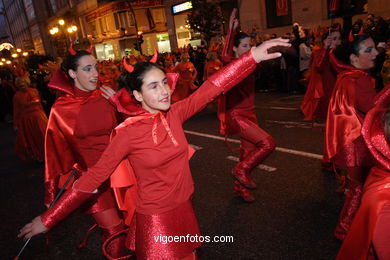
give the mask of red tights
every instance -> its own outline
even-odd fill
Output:
[[[244,122],[246,128],[240,128],[241,130],[239,134],[241,140],[240,155],[240,162],[235,166],[235,170],[239,169],[245,171],[246,175],[250,178],[251,170],[265,160],[272,152],[276,146],[274,139],[267,133],[263,130],[256,124],[248,120]],[[240,195],[250,194],[247,188],[246,188],[238,182],[236,181],[234,186],[234,190]],[[235,123],[240,124],[240,121]]]

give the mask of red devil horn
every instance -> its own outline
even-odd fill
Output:
[[[157,50],[155,48],[154,55],[150,61],[152,63],[156,63],[157,62],[158,54]]]
[[[76,55],[76,52],[73,48],[73,46],[71,42],[69,49],[69,51],[71,55]]]
[[[133,72],[134,68],[134,67],[126,62],[126,58],[123,58],[123,66],[125,67],[126,71],[130,72],[129,73]]]
[[[342,25],[338,24],[336,30],[339,31],[341,30],[341,26]]]
[[[89,48],[85,50],[89,53],[92,53],[93,47],[93,45],[91,41]]]
[[[363,25],[361,25],[360,30],[358,34],[358,35],[362,35],[364,33],[363,30]]]
[[[354,41],[354,37],[352,31],[352,29],[349,34],[349,40],[348,38],[349,42],[353,42]]]

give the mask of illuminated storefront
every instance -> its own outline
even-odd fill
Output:
[[[141,51],[137,49],[137,32],[142,32],[142,38],[140,47],[144,55],[153,55],[155,48],[160,52],[165,52],[171,49],[166,46],[170,46],[168,37],[163,35],[167,35],[166,19],[162,0],[137,0],[131,2],[131,7],[128,1],[121,1],[109,3],[98,8],[93,11],[86,13],[83,20],[86,30],[86,37],[92,40],[96,47],[97,58],[101,60],[114,59],[120,59],[125,55],[137,55]],[[130,7],[134,9],[134,17]]]
[[[180,49],[181,48],[190,44],[193,46],[196,46],[201,44],[201,40],[199,39],[192,39],[192,37],[190,27],[187,23],[187,17],[189,13],[190,13],[192,9],[192,4],[190,0],[186,2],[174,5],[171,8],[172,13],[174,21],[175,30],[176,32],[177,45]]]

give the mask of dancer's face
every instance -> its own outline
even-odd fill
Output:
[[[74,79],[75,85],[78,89],[89,92],[95,90],[97,85],[98,77],[98,67],[96,59],[91,55],[86,55],[81,57],[78,61],[78,66],[76,71],[72,70],[73,69],[69,70],[69,75]]]
[[[141,102],[143,108],[151,113],[157,113],[161,111],[166,111],[170,108],[171,96],[171,91],[167,82],[166,76],[164,72],[157,68],[153,68],[145,73],[142,86],[141,87],[141,91],[134,90],[133,94],[137,101]]]
[[[235,51],[235,56],[238,57],[239,57],[243,54],[249,51],[251,47],[250,42],[250,37],[245,37],[247,38],[243,38],[240,40],[240,44],[236,47],[235,45],[233,48],[234,53]]]
[[[373,68],[375,64],[375,59],[378,54],[378,51],[376,50],[374,41],[370,38],[368,38],[360,43],[359,47],[359,51],[358,55],[353,54],[352,53],[350,57],[351,63],[354,67],[361,69],[366,70]]]
[[[341,35],[339,31],[334,31],[330,33],[328,37],[329,37],[330,41],[330,48],[335,48],[339,45],[341,44]]]

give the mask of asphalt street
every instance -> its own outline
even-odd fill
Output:
[[[258,187],[253,193],[256,198],[255,203],[245,203],[232,192],[233,180],[230,173],[239,154],[228,149],[218,131],[219,123],[216,116],[216,104],[211,104],[203,111],[184,124],[188,140],[197,150],[190,162],[195,185],[194,206],[203,235],[212,237],[217,236],[233,236],[233,242],[207,242],[197,251],[202,259],[334,259],[340,244],[332,235],[342,203],[342,198],[336,191],[336,181],[333,173],[322,171],[320,167],[323,143],[323,123],[311,123],[302,121],[302,115],[299,108],[303,95],[294,96],[274,93],[257,93],[256,98],[256,110],[260,126],[277,140],[277,148],[261,166],[253,171],[253,176]],[[2,201],[0,251],[1,259],[13,259],[24,243],[16,237],[19,228],[43,211],[43,164],[32,162],[20,163],[13,149],[15,135],[11,124],[0,123],[0,196]],[[88,216],[76,212],[49,233],[49,246],[43,236],[33,238],[20,259],[103,259],[100,249],[100,233],[93,230],[88,246],[82,249],[76,249],[77,244],[81,242],[86,231],[93,222]],[[232,135],[231,146],[238,147],[238,137]]]

